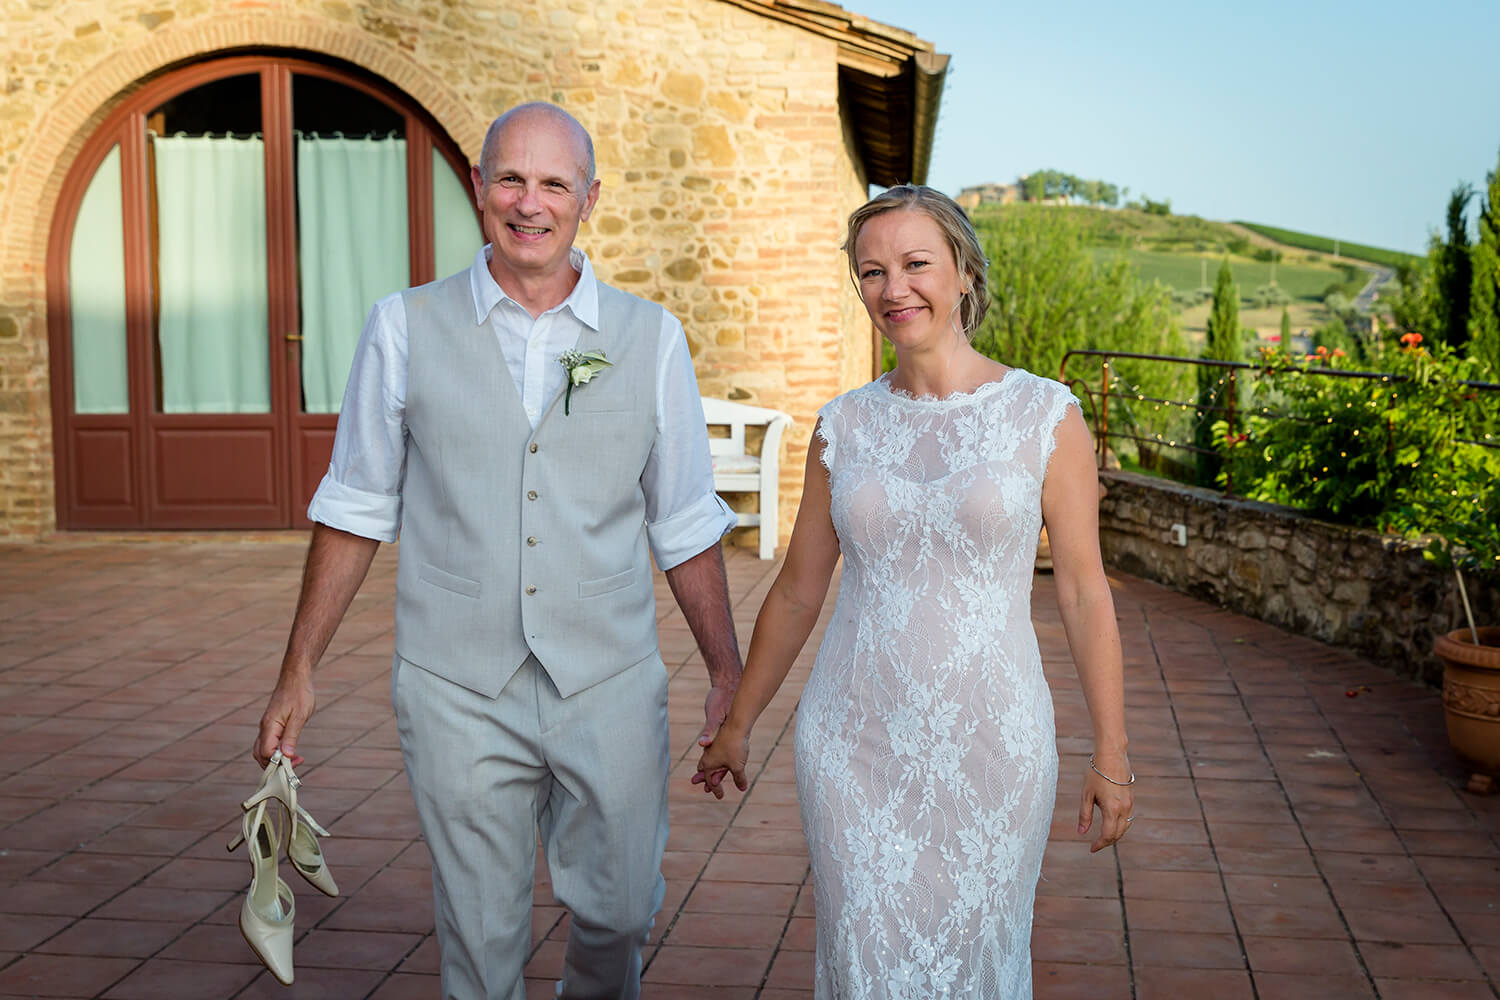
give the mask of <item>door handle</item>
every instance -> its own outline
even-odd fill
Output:
[[[284,337],[285,340],[290,342],[293,341],[300,342],[304,340],[304,336],[294,333],[287,333]]]

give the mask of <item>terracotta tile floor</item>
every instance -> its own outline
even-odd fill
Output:
[[[320,710],[305,741],[304,801],[335,834],[326,847],[345,895],[330,901],[298,883],[297,986],[284,991],[257,964],[235,927],[247,865],[223,850],[258,774],[246,751],[279,662],[299,577],[304,538],[289,533],[251,542],[213,536],[54,541],[0,551],[0,997],[221,998],[237,997],[428,998],[438,996],[428,863],[405,784],[388,698],[394,551],[384,550],[330,650],[319,679]],[[1035,620],[1056,703],[1064,772],[1032,937],[1038,998],[1494,997],[1500,969],[1500,801],[1459,790],[1467,776],[1445,747],[1439,697],[1351,656],[1126,576],[1113,579],[1126,656],[1138,821],[1122,846],[1091,857],[1072,832],[1080,774],[1089,748],[1085,715],[1046,575],[1036,578]],[[679,756],[672,785],[667,900],[645,972],[647,998],[809,999],[815,920],[797,814],[790,745],[797,692],[813,658],[813,643],[759,728],[752,791],[716,804],[688,785],[706,680],[686,627],[658,577],[662,653],[672,672],[671,729]],[[528,996],[550,997],[568,925],[539,870]],[[774,567],[735,549],[728,564],[741,636],[747,636]]]

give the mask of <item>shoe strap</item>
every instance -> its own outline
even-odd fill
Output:
[[[332,835],[318,823],[302,806],[298,805],[297,809],[297,813],[300,818],[320,836],[328,837]]]

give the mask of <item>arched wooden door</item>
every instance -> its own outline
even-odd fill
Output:
[[[365,313],[377,297],[466,267],[482,241],[462,155],[428,115],[392,87],[356,70],[292,56],[242,55],[202,62],[155,79],[133,94],[86,143],[65,184],[49,243],[48,286],[59,526],[65,528],[236,529],[298,526],[328,463],[343,385]]]

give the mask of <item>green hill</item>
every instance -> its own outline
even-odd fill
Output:
[[[1354,256],[1355,247],[1339,242],[1340,256],[1317,248],[1303,248],[1275,239],[1258,227],[1207,220],[1194,216],[1148,214],[1134,209],[1111,209],[1083,206],[981,205],[970,213],[981,236],[1010,213],[1023,215],[1040,212],[1063,213],[1080,229],[1097,260],[1109,260],[1122,253],[1145,281],[1157,281],[1171,290],[1181,329],[1195,340],[1201,338],[1209,309],[1209,288],[1222,261],[1228,260],[1241,293],[1241,323],[1271,344],[1276,341],[1284,310],[1294,331],[1318,330],[1335,316],[1325,301],[1332,291],[1352,300],[1376,273],[1379,263]]]
[[[982,225],[985,218],[1004,213],[1067,212],[1097,246],[1116,246],[1167,251],[1234,252],[1232,246],[1248,251],[1252,245],[1246,234],[1224,223],[1209,221],[1195,216],[1155,215],[1132,209],[1108,209],[1085,206],[1048,206],[1024,203],[1004,206],[982,204],[971,212],[976,225]]]
[[[1328,253],[1281,244],[1242,225],[1206,220],[1196,216],[1158,215],[1127,209],[1019,204],[1004,206],[981,205],[973,211],[974,222],[982,233],[988,220],[998,218],[1003,213],[1068,212],[1100,257],[1123,251],[1145,280],[1158,280],[1176,292],[1192,292],[1208,286],[1221,260],[1228,258],[1243,295],[1248,297],[1254,289],[1271,283],[1273,264],[1275,283],[1293,299],[1309,303],[1318,302],[1335,286],[1351,297],[1369,280],[1365,268],[1347,259],[1335,259]]]
[[[1288,246],[1371,262],[1393,268],[1405,263],[1418,263],[1422,258],[1408,253],[1363,245],[1276,227],[1241,221],[1238,225]]]

